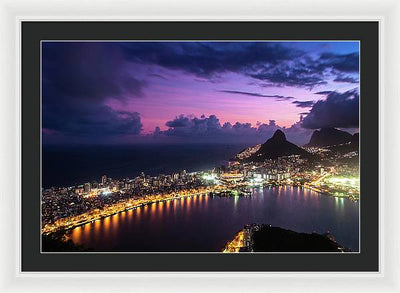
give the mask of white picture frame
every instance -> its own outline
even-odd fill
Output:
[[[400,141],[398,113],[400,109],[398,94],[400,90],[400,54],[400,2],[395,0],[347,1],[318,1],[306,0],[290,1],[254,0],[246,1],[232,0],[214,1],[210,0],[198,1],[192,0],[164,1],[160,0],[114,1],[86,1],[72,0],[63,2],[47,0],[36,1],[22,0],[10,1],[0,0],[0,29],[2,38],[0,92],[1,90],[0,125],[2,135],[0,177],[2,189],[0,199],[0,207],[2,239],[1,243],[0,280],[0,292],[93,292],[126,291],[143,292],[217,292],[239,292],[257,290],[271,292],[359,292],[400,292],[400,254],[399,250],[400,236],[398,226],[400,219],[398,211],[400,198],[396,192],[399,160],[397,153]],[[376,273],[238,273],[155,273],[28,273],[20,271],[20,226],[21,158],[20,147],[21,143],[20,62],[20,43],[21,22],[30,20],[79,20],[83,21],[106,20],[233,20],[237,21],[296,20],[331,20],[336,21],[371,20],[380,22],[380,199],[380,271]]]

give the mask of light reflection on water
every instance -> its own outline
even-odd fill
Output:
[[[322,234],[329,230],[338,242],[354,251],[358,251],[358,211],[359,203],[343,198],[339,198],[322,195],[310,190],[296,187],[274,187],[270,188],[253,188],[251,197],[211,197],[207,195],[190,197],[151,204],[108,217],[73,229],[70,236],[73,241],[99,251],[219,251],[232,236],[247,223],[265,223],[300,232],[310,233],[314,230]]]

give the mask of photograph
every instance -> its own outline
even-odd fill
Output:
[[[271,254],[288,253],[359,254],[361,234],[360,223],[360,128],[360,40],[208,40],[40,40],[41,187],[40,198],[40,253],[112,253]]]

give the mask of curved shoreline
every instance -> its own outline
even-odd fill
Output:
[[[124,207],[115,211],[86,220],[83,222],[79,221],[76,223],[65,225],[57,225],[54,228],[54,224],[47,226],[53,226],[53,228],[44,229],[42,226],[42,234],[48,235],[56,232],[63,231],[66,233],[74,228],[82,226],[87,224],[96,221],[107,218],[120,213],[156,203],[185,198],[191,197],[199,195],[200,196],[216,192],[214,188],[210,188],[212,189],[193,194],[177,196],[169,198],[161,199],[153,199],[146,202],[142,203],[132,206]],[[294,187],[307,189],[315,192],[319,194],[337,198],[346,198],[350,200],[355,201],[360,199],[354,199],[344,196],[340,196],[323,192],[310,186],[306,186],[302,185],[300,186],[286,185],[288,184],[280,185],[269,184],[257,186],[262,188],[270,187]],[[74,217],[82,216],[83,215],[78,215]],[[252,188],[256,187],[256,186],[252,186]],[[213,196],[219,196],[218,194]],[[57,221],[62,220],[62,218]],[[111,209],[113,208],[109,207]]]
[[[83,222],[79,221],[75,223],[67,225],[57,225],[54,227],[54,224],[47,226],[51,226],[54,228],[49,228],[45,229],[42,226],[42,234],[48,235],[54,233],[61,231],[65,233],[77,227],[82,226],[95,221],[107,218],[120,213],[131,210],[161,202],[165,202],[167,201],[179,199],[205,195],[210,193],[212,191],[204,191],[193,194],[180,196],[163,199],[149,200],[148,202],[142,203],[132,206],[122,208],[119,210],[96,217],[88,219]],[[83,215],[78,215],[75,217],[82,216]],[[113,207],[108,207],[111,208]],[[59,219],[62,220],[64,219]]]

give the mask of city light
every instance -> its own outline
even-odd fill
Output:
[[[234,162],[220,169],[215,168],[206,172],[195,172],[189,173],[182,171],[178,173],[153,177],[143,174],[133,179],[116,180],[103,176],[101,183],[87,183],[76,187],[52,189],[43,191],[42,218],[42,232],[48,234],[62,229],[66,230],[130,209],[165,201],[188,198],[199,195],[205,195],[206,201],[209,196],[221,196],[228,197],[251,196],[255,188],[291,186],[307,188],[318,193],[358,201],[360,193],[358,171],[358,166],[350,167],[337,165],[324,167],[320,165],[312,166],[298,155],[293,155],[273,160],[267,160],[263,162]]]
[[[327,182],[334,184],[338,184],[343,185],[356,187],[359,186],[360,183],[359,178],[353,177],[331,177],[327,179]]]
[[[207,173],[203,174],[202,178],[207,181],[211,181],[212,182],[217,183],[218,181],[216,174],[210,174]]]

